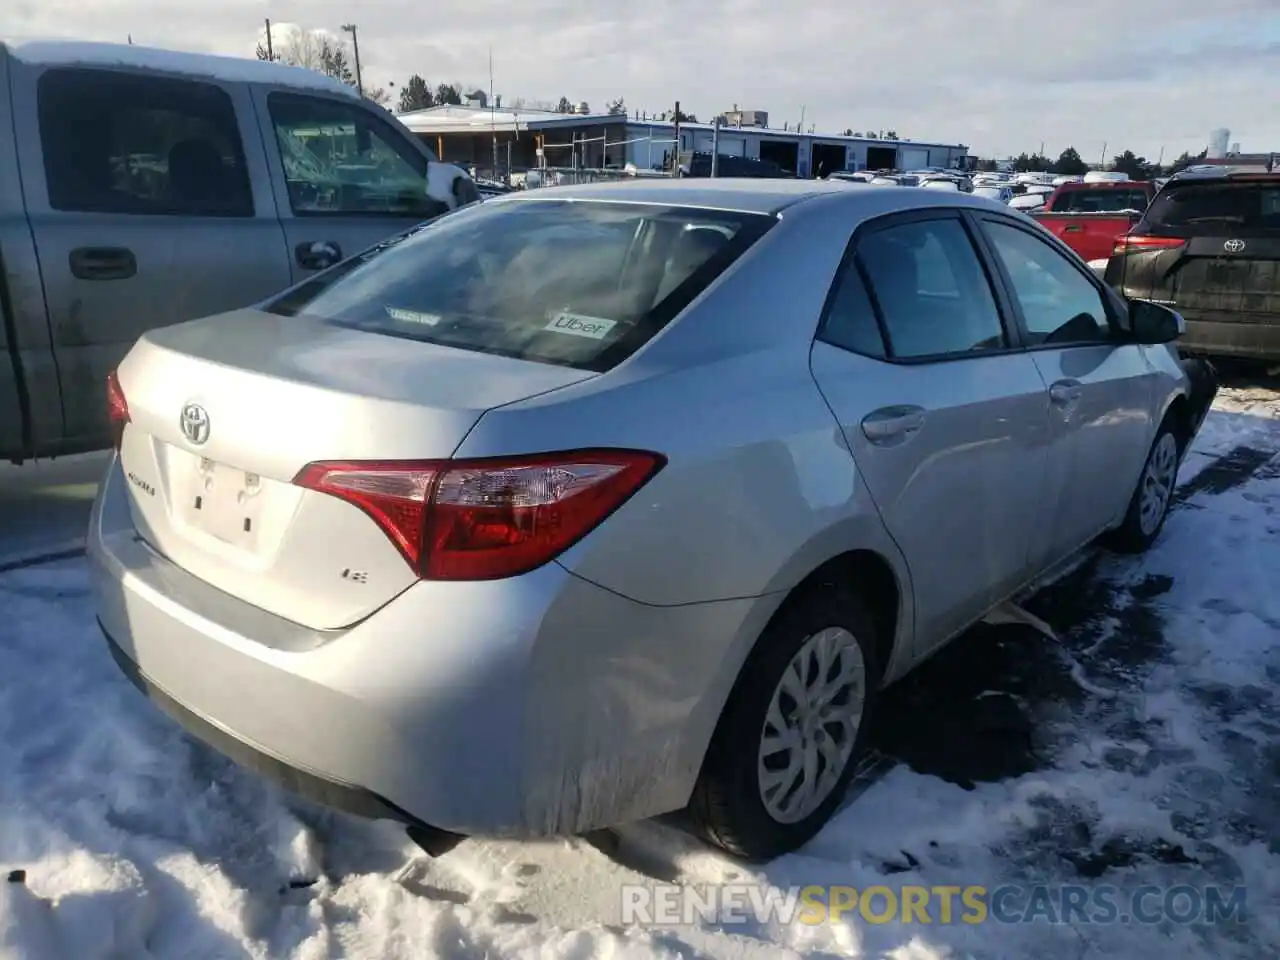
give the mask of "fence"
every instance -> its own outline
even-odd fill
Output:
[[[474,170],[473,175],[482,194],[494,195],[512,189],[518,190],[552,186],[573,185],[600,182],[632,181],[642,179],[670,179],[670,172],[615,168],[546,166],[520,170],[498,170],[479,168]]]
[[[649,134],[644,137],[622,140],[609,140],[606,135],[594,137],[575,137],[568,143],[542,143],[540,162],[536,167],[523,167],[513,163],[511,144],[499,150],[491,163],[469,165],[469,170],[483,190],[488,186],[495,192],[509,186],[519,188],[560,184],[564,185],[630,179],[640,176],[669,177],[672,157],[676,141],[672,138],[656,138]]]

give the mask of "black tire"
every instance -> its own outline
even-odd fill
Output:
[[[1136,554],[1144,552],[1152,546],[1162,531],[1173,501],[1173,484],[1176,480],[1177,471],[1182,459],[1183,443],[1170,420],[1166,419],[1157,433],[1144,463],[1124,519],[1121,525],[1108,533],[1104,539],[1105,546],[1116,552],[1126,554]],[[1174,453],[1174,465],[1167,498],[1155,524],[1143,523],[1143,496],[1153,469],[1153,462],[1159,455],[1162,447],[1172,442]]]
[[[818,833],[838,808],[863,752],[874,709],[882,670],[878,660],[879,647],[873,620],[858,596],[830,582],[811,587],[790,598],[769,623],[743,667],[713,735],[688,809],[695,831],[708,842],[749,861],[764,862],[801,847]],[[807,816],[793,823],[782,823],[767,811],[759,786],[759,751],[769,705],[783,673],[808,638],[830,627],[843,627],[855,638],[867,669],[862,714],[852,751],[831,793]]]

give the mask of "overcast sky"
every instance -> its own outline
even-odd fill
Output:
[[[702,116],[739,106],[767,110],[773,124],[804,119],[821,131],[893,129],[906,138],[966,143],[983,155],[1077,147],[1088,160],[1129,148],[1154,160],[1204,148],[1211,128],[1226,127],[1246,151],[1280,150],[1280,0],[894,0],[810,3],[787,0],[501,0],[270,0],[4,0],[0,35],[15,39],[61,37],[108,40],[236,55],[252,55],[265,18],[338,32],[341,23],[356,20],[366,85],[400,84],[416,71],[435,84],[453,81],[488,88],[488,50],[493,47],[496,92],[507,98],[587,100],[594,109],[622,96],[629,108],[660,112],[679,98],[684,109]]]

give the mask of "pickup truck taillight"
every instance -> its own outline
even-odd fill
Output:
[[[114,449],[119,450],[125,425],[130,422],[130,414],[126,398],[122,389],[116,372],[112,371],[108,376],[106,386],[108,414]]]
[[[1118,238],[1113,250],[1113,255],[1118,255],[1146,251],[1177,249],[1186,245],[1186,240],[1177,238],[1150,236],[1140,236],[1126,235]]]

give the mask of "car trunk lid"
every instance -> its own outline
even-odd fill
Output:
[[[304,466],[316,461],[448,459],[484,411],[593,377],[592,372],[424,343],[344,328],[313,318],[244,310],[146,333],[122,364],[118,374],[131,417],[121,442],[120,462],[128,480],[133,518],[141,537],[161,554],[197,577],[255,606],[315,629],[340,628],[369,615],[415,581],[415,574],[374,521],[353,505],[292,483]]]

